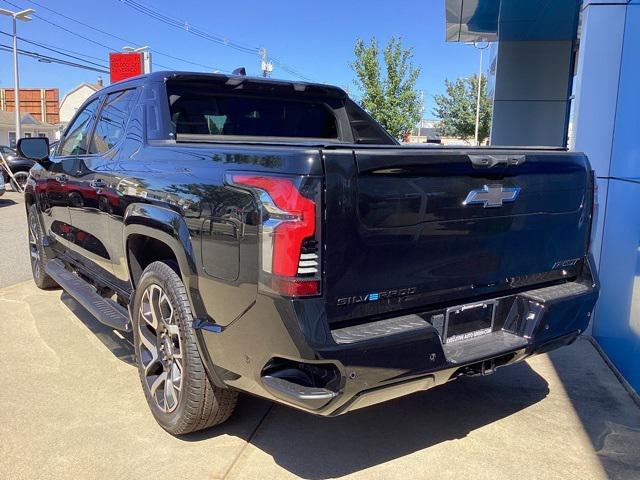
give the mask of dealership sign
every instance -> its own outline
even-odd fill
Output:
[[[113,83],[140,75],[144,73],[143,66],[143,54],[140,52],[128,52],[126,53],[110,53],[109,57],[110,69],[110,81]]]

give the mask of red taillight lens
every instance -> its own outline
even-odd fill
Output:
[[[262,272],[271,278],[263,278],[273,291],[289,296],[316,295],[320,293],[319,269],[319,253],[316,248],[318,235],[317,220],[319,197],[319,180],[308,177],[291,177],[241,173],[235,173],[228,176],[229,182],[236,186],[248,188],[255,193],[262,208],[261,251]],[[308,187],[310,183],[313,188],[305,188],[305,196],[302,192],[302,184]]]
[[[276,275],[289,276],[296,276],[303,242],[307,238],[312,237],[315,232],[315,205],[313,201],[302,196],[291,179],[286,178],[245,175],[232,175],[233,182],[238,185],[253,187],[266,192],[279,212],[273,209],[269,213],[271,218],[279,222],[273,229],[273,246],[272,273]]]
[[[273,290],[287,296],[309,296],[318,295],[320,292],[320,280],[312,280],[294,279],[277,277],[273,277],[271,282]]]

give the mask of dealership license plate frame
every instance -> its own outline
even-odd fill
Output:
[[[476,338],[489,334],[493,331],[495,320],[496,308],[498,301],[495,300],[484,301],[450,307],[446,311],[445,315],[443,344],[459,342]],[[482,309],[482,313],[486,313],[485,308],[490,308],[488,318],[484,319],[485,326],[482,328],[471,329],[467,331],[450,335],[453,326],[452,321],[463,318],[463,316],[468,317],[472,314],[478,312],[478,309]]]

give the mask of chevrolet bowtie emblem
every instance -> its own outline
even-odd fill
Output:
[[[473,190],[469,192],[462,205],[469,205],[482,204],[484,208],[497,207],[501,207],[506,202],[514,202],[520,191],[519,187],[505,188],[500,184],[494,184],[492,185],[484,185],[482,189]]]

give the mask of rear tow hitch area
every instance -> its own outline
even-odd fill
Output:
[[[513,353],[495,358],[485,360],[464,366],[457,370],[455,374],[451,377],[454,378],[460,376],[484,376],[493,374],[498,367],[506,365],[514,359],[515,355]]]
[[[490,375],[494,373],[496,369],[495,363],[493,359],[488,360],[484,361],[471,365],[464,367],[462,374],[466,376],[481,376]]]

